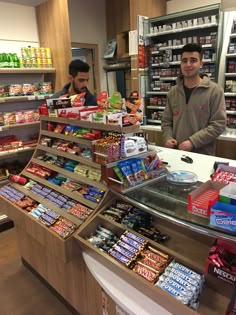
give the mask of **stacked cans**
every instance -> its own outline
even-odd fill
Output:
[[[21,51],[20,66],[20,67],[31,68],[52,68],[52,63],[51,50],[50,48],[36,47],[24,47],[20,49],[22,50]]]

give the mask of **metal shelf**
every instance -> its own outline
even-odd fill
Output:
[[[236,33],[232,33],[230,36],[230,38],[236,38]]]
[[[193,26],[182,28],[171,30],[165,31],[154,33],[150,33],[145,36],[148,37],[153,37],[160,36],[164,35],[171,34],[179,33],[189,31],[200,29],[210,28],[211,27],[215,27],[219,25],[216,23],[207,23],[209,24],[205,24]]]
[[[163,106],[156,106],[150,105],[146,107],[149,109],[154,109],[159,110],[163,110],[166,108]]]
[[[225,92],[224,95],[230,97],[236,97],[236,93]]]
[[[147,91],[147,95],[166,95],[169,93],[166,91]]]
[[[14,156],[18,156],[17,155],[32,151],[34,151],[36,147],[36,143],[35,146],[21,149],[16,150],[12,150],[4,151],[0,152],[0,160],[3,159],[10,158]]]
[[[236,111],[226,110],[226,113],[230,115],[236,115]]]
[[[154,123],[156,123],[161,124],[161,120],[153,119],[147,119],[147,122]]]
[[[0,131],[4,131],[17,128],[32,127],[38,126],[41,123],[38,121],[34,121],[36,122],[23,123],[19,124],[15,124],[7,126],[0,126]]]
[[[229,58],[232,58],[236,57],[236,53],[231,53],[224,55]]]
[[[228,77],[236,77],[236,73],[225,73],[225,76]]]
[[[56,71],[56,69],[54,68],[0,68],[0,74],[33,74],[31,73],[35,74],[40,73],[38,74],[55,73]]]

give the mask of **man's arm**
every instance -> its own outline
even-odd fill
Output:
[[[189,139],[192,143],[195,148],[199,148],[211,142],[212,142],[225,130],[226,126],[226,110],[223,90],[221,88],[217,87],[216,87],[212,94],[211,107],[211,113],[208,125],[207,127],[202,129],[191,136]]]

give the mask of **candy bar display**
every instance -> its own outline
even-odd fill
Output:
[[[224,241],[217,239],[214,245],[210,248],[208,257],[206,263],[206,272],[207,272],[222,280],[235,285],[236,283],[236,252],[235,245],[229,242]]]
[[[177,262],[172,261],[160,277],[155,285],[171,295],[176,299],[182,303],[196,310],[199,304],[199,297],[201,293],[203,287],[204,281],[204,276],[181,264]]]
[[[42,156],[39,156],[36,158],[50,164],[55,165],[66,170],[74,173],[92,180],[96,181],[100,181],[101,179],[101,170],[83,164],[76,161],[70,160],[62,157],[46,153],[48,154],[46,154]]]
[[[152,154],[144,158],[130,158],[130,159],[118,162],[116,166],[112,168],[121,184],[128,186],[134,186],[148,179],[153,178],[160,176],[161,172],[165,173],[165,169],[162,168],[162,164],[156,154]]]
[[[29,181],[24,187],[29,190],[36,195],[44,199],[65,211],[68,213],[72,214],[77,217],[82,221],[85,221],[89,215],[93,212],[93,210],[81,204],[77,201],[70,198],[65,195],[61,194],[54,190],[45,186],[32,181]]]
[[[101,250],[107,253],[116,260],[132,270],[146,280],[165,291],[184,304],[194,309],[197,309],[200,294],[202,290],[204,282],[204,276],[175,261],[167,254],[149,245],[145,239],[129,231],[125,231],[120,237],[102,226],[98,226],[94,233],[86,239],[92,244]]]
[[[124,202],[118,200],[110,206],[105,210],[102,213],[105,217],[109,219],[122,224],[153,240],[157,242],[163,242],[169,239],[168,235],[162,233],[152,225],[152,215],[144,211]]]

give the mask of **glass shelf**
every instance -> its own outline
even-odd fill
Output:
[[[193,230],[197,230],[201,233],[215,236],[230,240],[235,240],[236,233],[214,227],[210,225],[209,218],[200,217],[187,211],[188,199],[188,194],[202,183],[198,182],[192,185],[177,185],[168,183],[165,177],[154,183],[143,187],[142,187],[130,192],[126,196],[127,200],[132,201],[154,215],[166,218],[173,221],[179,225],[183,225]]]

